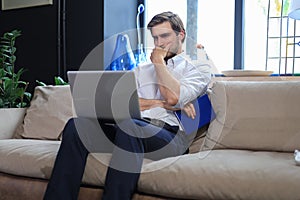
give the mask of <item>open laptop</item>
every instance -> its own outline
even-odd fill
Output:
[[[132,118],[141,119],[141,116],[137,91],[137,87],[135,75],[133,71],[68,71],[67,74],[70,85],[74,103],[76,114],[80,117],[96,118],[113,123],[117,121]]]

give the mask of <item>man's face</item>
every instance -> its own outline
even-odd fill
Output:
[[[170,57],[176,54],[177,54],[181,53],[182,49],[182,40],[184,36],[184,34],[185,33],[181,32],[177,34],[176,33],[172,28],[169,22],[165,22],[152,27],[151,33],[154,40],[154,43],[155,47],[159,47],[164,49],[167,48],[169,49],[167,56],[168,57]]]

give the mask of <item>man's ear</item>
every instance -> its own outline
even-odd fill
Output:
[[[185,38],[185,33],[182,29],[182,31],[180,31],[178,35],[181,41]]]

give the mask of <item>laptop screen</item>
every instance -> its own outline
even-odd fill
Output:
[[[140,119],[141,118],[135,75],[133,71],[68,71],[68,76],[71,88],[75,109],[77,116],[82,117],[96,118],[111,122],[132,118]]]

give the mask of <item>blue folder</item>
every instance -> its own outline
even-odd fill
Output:
[[[195,108],[196,113],[196,117],[193,119],[187,116],[185,112],[183,110],[179,110],[175,112],[176,117],[177,117],[181,124],[186,134],[196,133],[198,129],[206,125],[215,119],[216,115],[211,104],[210,99],[209,99],[207,94],[204,94],[196,99],[192,102]]]

